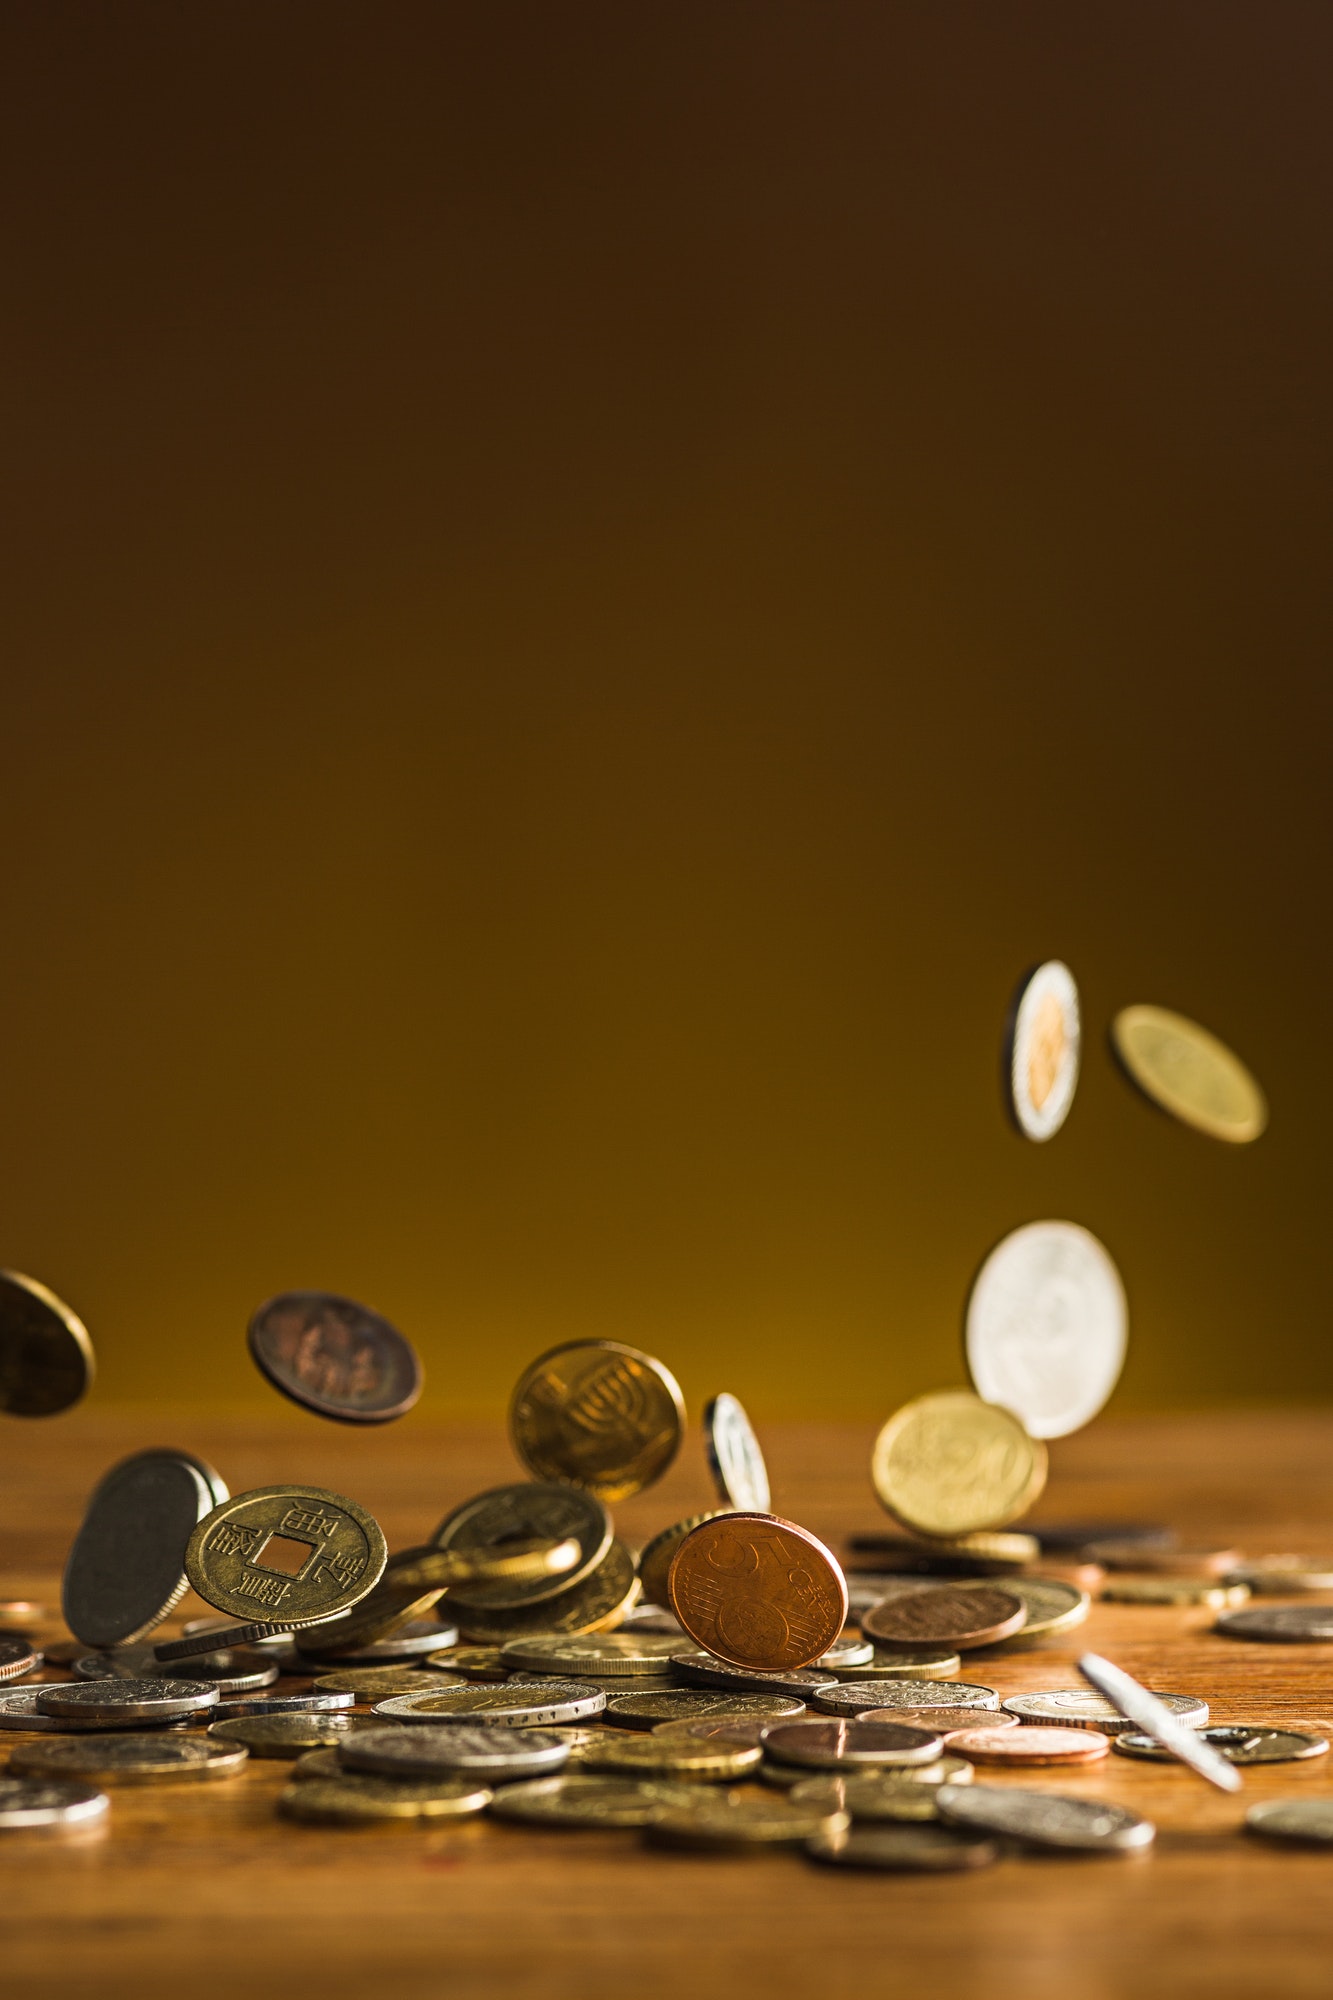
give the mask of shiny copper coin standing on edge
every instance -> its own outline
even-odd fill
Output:
[[[611,1503],[635,1495],[659,1479],[677,1455],[685,1419],[684,1399],[672,1374],[653,1357],[615,1341],[588,1341],[565,1344],[539,1357],[524,1373],[515,1390],[510,1412],[511,1439],[518,1457],[536,1479],[565,1482]]]
[[[734,1513],[703,1522],[684,1539],[671,1564],[668,1583],[672,1611],[693,1640],[726,1663],[759,1672],[799,1669],[818,1659],[835,1642],[846,1620],[848,1600],[845,1578],[835,1556],[808,1531],[775,1515]]]
[[[256,1365],[274,1387],[301,1406],[327,1418],[352,1424],[378,1424],[400,1417],[416,1403],[424,1383],[421,1364],[411,1343],[385,1319],[356,1301],[319,1291],[295,1291],[273,1297],[257,1309],[248,1325],[248,1346]]]

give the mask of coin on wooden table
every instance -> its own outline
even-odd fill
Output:
[[[259,1690],[273,1685],[279,1678],[279,1665],[255,1648],[240,1648],[198,1656],[182,1662],[159,1662],[152,1643],[137,1643],[88,1653],[71,1664],[76,1678],[89,1680],[158,1678],[195,1680],[214,1683],[221,1697]]]
[[[683,1645],[688,1637],[670,1611],[642,1599],[624,1614],[619,1629],[636,1632],[650,1632],[672,1636]]]
[[[618,1694],[609,1697],[602,1720],[611,1726],[648,1732],[662,1725],[722,1718],[733,1721],[756,1720],[764,1724],[781,1719],[792,1719],[805,1714],[805,1703],[796,1697],[776,1694],[731,1693],[679,1688],[667,1692]]]
[[[169,1613],[188,1587],[183,1552],[194,1529],[227,1494],[218,1474],[188,1453],[150,1449],[122,1460],[103,1475],[93,1491],[67,1560],[62,1585],[62,1611],[69,1629],[88,1646],[107,1646],[140,1639]]]
[[[679,1641],[667,1636],[616,1632],[578,1636],[538,1635],[509,1641],[503,1648],[503,1659],[512,1669],[563,1673],[568,1677],[580,1678],[585,1671],[607,1679],[616,1678],[629,1682],[642,1676],[659,1674],[680,1647]]]
[[[290,1781],[301,1781],[317,1778],[335,1778],[342,1774],[344,1768],[340,1762],[338,1750],[332,1746],[303,1752],[292,1763],[288,1776]]]
[[[1156,1106],[1204,1135],[1229,1143],[1248,1143],[1258,1138],[1266,1128],[1268,1114],[1266,1100],[1255,1078],[1232,1050],[1196,1022],[1165,1008],[1136,1004],[1120,1011],[1111,1023],[1110,1043],[1125,1073]]]
[[[267,1693],[251,1696],[229,1697],[221,1701],[216,1712],[218,1717],[318,1713],[343,1713],[351,1710],[356,1697],[349,1693],[307,1691],[300,1693]]]
[[[106,1734],[60,1738],[15,1748],[8,1770],[36,1776],[94,1784],[155,1782],[167,1780],[204,1780],[235,1775],[249,1761],[246,1747],[209,1738],[159,1732]]]
[[[336,1654],[317,1649],[314,1641],[322,1628],[317,1626],[298,1634],[296,1671],[334,1667],[422,1665],[437,1651],[458,1639],[457,1629],[442,1627],[430,1617],[412,1620],[381,1640],[357,1645],[353,1647],[340,1645]]]
[[[598,1745],[585,1747],[580,1759],[582,1769],[636,1777],[655,1777],[673,1781],[738,1782],[762,1763],[763,1748],[722,1737],[706,1739],[635,1734],[607,1731]]]
[[[1248,1603],[1251,1594],[1247,1585],[1228,1585],[1219,1580],[1182,1577],[1117,1575],[1107,1579],[1100,1593],[1102,1601],[1150,1606],[1203,1606],[1217,1610],[1233,1609]]]
[[[672,1672],[684,1685],[734,1692],[788,1694],[808,1702],[813,1692],[838,1686],[837,1677],[812,1667],[772,1672],[762,1672],[732,1665],[703,1649],[693,1652],[683,1652],[672,1655]]]
[[[48,1714],[38,1708],[38,1698],[50,1683],[31,1683],[25,1685],[0,1687],[0,1731],[16,1730],[50,1732],[59,1732],[68,1725],[61,1719]]]
[[[1012,1729],[966,1728],[948,1734],[947,1749],[972,1763],[1005,1766],[1083,1764],[1099,1761],[1110,1753],[1110,1739],[1097,1731],[1063,1729],[1052,1726],[1020,1726]]]
[[[1091,1232],[1069,1221],[1041,1220],[1013,1230],[988,1254],[973,1284],[966,1311],[965,1345],[969,1374],[980,1398],[1012,1412],[1032,1438],[1058,1438],[1082,1427],[1102,1408],[1119,1379],[1127,1347],[1128,1311],[1123,1284],[1110,1254]]]
[[[1257,1607],[1225,1613],[1216,1620],[1213,1630],[1223,1636],[1255,1642],[1296,1644],[1333,1641],[1333,1605],[1289,1606]]]
[[[873,1641],[844,1633],[814,1664],[819,1668],[838,1674],[844,1670],[865,1668],[873,1661],[876,1650]]]
[[[654,1483],[674,1460],[681,1440],[685,1414],[683,1398],[673,1375],[653,1357],[615,1341],[582,1341],[559,1346],[534,1361],[516,1386],[510,1410],[510,1436],[519,1459],[538,1480],[560,1480],[612,1502],[632,1496]]]
[[[848,1545],[857,1561],[849,1571],[849,1580],[870,1573],[867,1566],[902,1577],[915,1574],[974,1578],[1003,1574],[1038,1560],[1041,1548],[1035,1536],[1014,1531],[991,1530],[924,1541],[916,1536],[859,1533],[848,1538]]]
[[[460,1644],[444,1648],[427,1656],[422,1669],[439,1670],[466,1680],[493,1682],[505,1680],[508,1670],[504,1667],[503,1647]]]
[[[1006,1699],[1002,1707],[1025,1724],[1050,1725],[1095,1730],[1115,1737],[1137,1726],[1126,1718],[1104,1697],[1085,1689],[1065,1689],[1018,1695]],[[1192,1728],[1202,1728],[1209,1720],[1208,1704],[1198,1698],[1154,1691],[1156,1699],[1183,1723]]]
[[[452,1605],[489,1609],[520,1608],[546,1600],[589,1578],[606,1557],[612,1543],[612,1523],[606,1508],[595,1496],[555,1482],[528,1482],[487,1490],[451,1510],[436,1529],[431,1542],[438,1548],[475,1561],[484,1561],[540,1539],[558,1545],[574,1539],[580,1552],[572,1568],[540,1577],[491,1576],[450,1585]]]
[[[444,1585],[405,1579],[403,1565],[411,1571],[420,1555],[440,1555],[440,1551],[411,1549],[389,1557],[383,1574],[373,1588],[350,1610],[306,1628],[296,1643],[298,1651],[322,1660],[360,1657],[391,1642],[390,1651],[402,1651],[407,1644],[402,1634],[413,1631],[416,1651],[436,1649],[441,1636],[437,1619],[428,1617],[444,1593]]]
[[[395,1695],[437,1691],[448,1686],[465,1684],[463,1677],[428,1669],[390,1665],[382,1667],[353,1667],[321,1675],[313,1681],[314,1692],[346,1694],[358,1702],[369,1703]]]
[[[915,1648],[904,1650],[891,1649],[875,1644],[872,1648],[870,1659],[861,1665],[842,1664],[832,1670],[838,1680],[850,1683],[890,1678],[920,1678],[945,1679],[957,1674],[961,1668],[961,1656],[956,1652],[943,1649]]]
[[[1093,1543],[1104,1542],[1137,1543],[1140,1548],[1168,1548],[1178,1545],[1179,1537],[1175,1530],[1160,1524],[1119,1522],[1103,1520],[1056,1522],[1037,1521],[1031,1524],[1031,1532],[1038,1541],[1044,1554],[1079,1556]]]
[[[982,1684],[901,1677],[877,1682],[867,1680],[840,1682],[813,1692],[810,1705],[825,1715],[853,1716],[891,1709],[895,1711],[912,1709],[931,1714],[954,1710],[998,1710],[1000,1703],[998,1692]]]
[[[636,1601],[641,1587],[631,1556],[623,1541],[613,1540],[599,1565],[585,1579],[554,1596],[523,1607],[485,1608],[460,1604],[455,1607],[462,1631],[471,1641],[502,1646],[512,1640],[537,1636],[567,1636],[613,1630]]]
[[[568,1762],[572,1732],[546,1728],[493,1728],[484,1722],[474,1725],[464,1721],[441,1723],[434,1727],[369,1726],[342,1743],[337,1754],[343,1768],[386,1775],[427,1776],[464,1772],[479,1774],[497,1782],[552,1773]]]
[[[789,1795],[758,1797],[742,1792],[718,1791],[702,1787],[688,1802],[657,1819],[649,1826],[648,1837],[654,1844],[709,1850],[762,1849],[780,1846],[799,1846],[820,1834],[835,1834],[851,1824],[846,1811],[822,1811],[792,1803]]]
[[[1333,1797],[1308,1797],[1306,1798],[1265,1800],[1250,1807],[1245,1814],[1245,1830],[1271,1838],[1318,1845],[1333,1845]]]
[[[373,1823],[411,1823],[465,1817],[483,1811],[493,1797],[490,1787],[474,1778],[398,1779],[346,1772],[332,1778],[316,1777],[289,1784],[278,1800],[279,1815],[302,1823],[326,1825],[359,1825]]]
[[[1241,1560],[1240,1552],[1231,1547],[1209,1548],[1182,1548],[1178,1546],[1145,1549],[1141,1544],[1107,1539],[1088,1545],[1084,1552],[1088,1559],[1109,1570],[1200,1579],[1226,1577]]]
[[[1024,973],[1013,999],[1005,1036],[1004,1059],[1007,1104],[1019,1132],[1035,1142],[1045,1142],[1061,1128],[1071,1107],[1079,1074],[1081,1037],[1078,989],[1069,968],[1060,960],[1049,960]]]
[[[186,1545],[185,1568],[192,1587],[207,1603],[238,1618],[260,1616],[293,1629],[308,1626],[351,1608],[369,1593],[386,1567],[387,1545],[377,1522],[353,1500],[317,1487],[289,1485],[258,1488],[227,1500],[197,1524]]]
[[[766,1732],[777,1718],[724,1712],[715,1716],[683,1717],[654,1724],[650,1733],[670,1741],[701,1742],[726,1742],[738,1746],[754,1746],[762,1749]]]
[[[737,1398],[725,1392],[714,1397],[705,1407],[703,1423],[706,1452],[718,1494],[727,1506],[751,1513],[767,1513],[770,1509],[770,1485],[764,1457],[747,1414]]]
[[[938,1759],[944,1746],[940,1733],[876,1717],[869,1719],[809,1719],[768,1725],[763,1740],[765,1753],[782,1763],[818,1769],[911,1767],[930,1764]]]
[[[1156,1829],[1152,1822],[1127,1809],[1103,1801],[1050,1793],[979,1784],[965,1787],[941,1786],[936,1793],[938,1812],[944,1821],[994,1835],[1002,1835],[1038,1846],[1094,1852],[1119,1852],[1140,1850],[1152,1843]]]
[[[438,1724],[451,1718],[467,1721],[482,1720],[493,1726],[520,1727],[579,1722],[599,1715],[606,1705],[605,1693],[579,1682],[550,1682],[544,1687],[476,1684],[447,1688],[435,1693],[390,1697],[375,1704],[374,1714],[399,1723]]]
[[[294,1758],[307,1751],[339,1743],[356,1726],[349,1711],[327,1712],[306,1712],[220,1719],[210,1722],[209,1735],[227,1742],[244,1744],[253,1756],[259,1758]]]
[[[1073,1630],[1087,1620],[1092,1600],[1088,1591],[1059,1579],[1042,1576],[1006,1578],[1003,1588],[1022,1602],[1026,1613],[1024,1625],[1006,1642],[1014,1647],[1025,1648]]]
[[[153,1649],[155,1659],[163,1669],[184,1661],[193,1662],[220,1650],[227,1651],[242,1647],[267,1648],[275,1638],[289,1640],[292,1628],[280,1624],[253,1621],[244,1623],[214,1623],[183,1634],[180,1638],[155,1643]],[[274,1652],[281,1670],[299,1671],[294,1646],[289,1654]]]
[[[29,1777],[19,1778],[0,1777],[0,1830],[20,1830],[36,1828],[85,1825],[100,1819],[107,1813],[110,1803],[108,1795],[91,1785]]]
[[[199,1713],[218,1705],[218,1688],[210,1683],[163,1677],[137,1680],[113,1680],[47,1685],[41,1692],[38,1706],[46,1714],[78,1720],[126,1722],[135,1720],[164,1721]]]
[[[392,1579],[395,1583],[449,1589],[470,1584],[521,1584],[550,1579],[565,1580],[582,1565],[583,1555],[579,1539],[571,1536],[560,1539],[532,1538],[470,1553],[431,1545],[390,1556],[384,1580]]]
[[[1273,1555],[1241,1561],[1222,1580],[1228,1584],[1245,1584],[1255,1596],[1286,1596],[1309,1592],[1333,1591],[1333,1559],[1296,1555]]]
[[[664,1812],[693,1799],[695,1787],[664,1781],[578,1774],[507,1785],[495,1795],[490,1809],[493,1817],[525,1824],[570,1829],[638,1828],[648,1826]]]
[[[293,1401],[321,1416],[352,1424],[379,1424],[401,1416],[417,1402],[424,1378],[414,1347],[386,1320],[363,1305],[337,1295],[316,1291],[295,1291],[272,1298],[256,1309],[248,1326],[248,1344],[253,1360],[272,1385]]]
[[[13,1681],[36,1669],[39,1664],[38,1655],[34,1648],[23,1639],[0,1637],[0,1684]]]
[[[59,1413],[81,1400],[95,1373],[94,1351],[87,1330],[75,1312],[39,1281],[12,1271],[0,1271],[0,1411],[19,1417],[40,1417]]]
[[[973,1768],[961,1758],[946,1756],[929,1766],[895,1770],[806,1775],[788,1792],[795,1804],[825,1811],[847,1811],[855,1822],[926,1822],[937,1818],[935,1797],[941,1783],[964,1784],[973,1782]]]
[[[918,1825],[907,1824],[854,1827],[829,1835],[817,1835],[805,1844],[809,1858],[828,1865],[898,1872],[958,1872],[993,1864],[999,1857],[1000,1849],[992,1840],[931,1821]]]
[[[644,1599],[671,1615],[668,1582],[671,1564],[680,1545],[693,1530],[708,1521],[716,1520],[735,1510],[727,1508],[704,1511],[680,1520],[650,1539],[641,1550],[637,1561]]]
[[[1275,1728],[1265,1725],[1213,1725],[1198,1730],[1200,1738],[1230,1763],[1243,1765],[1305,1760],[1328,1754],[1328,1739],[1313,1732]],[[1176,1761],[1172,1753],[1149,1736],[1127,1733],[1116,1738],[1114,1748],[1118,1753],[1132,1758],[1168,1762]]]
[[[875,1442],[871,1472],[879,1499],[900,1521],[920,1534],[950,1536],[978,1529],[1001,1527],[1025,1512],[1046,1484],[1047,1456],[1043,1443],[1028,1436],[1017,1416],[964,1391],[943,1391],[920,1396],[902,1407],[885,1423]]]
[[[672,1562],[668,1583],[672,1612],[697,1644],[735,1667],[764,1672],[799,1670],[816,1660],[839,1638],[846,1620],[848,1602],[845,1580],[835,1557],[811,1533],[774,1515],[736,1513],[701,1524],[683,1540]]]
[[[861,1617],[862,1630],[873,1638],[891,1645],[946,1645],[958,1651],[994,1644],[1017,1632],[1026,1620],[1026,1609],[1020,1598],[997,1586],[988,1584],[965,1585],[957,1584],[920,1589],[883,1602]]]
[[[581,1684],[598,1689],[610,1698],[623,1692],[628,1684],[647,1692],[673,1692],[678,1685],[671,1676],[639,1676],[628,1679],[624,1676],[601,1676],[581,1671],[577,1677]],[[567,1676],[519,1671],[509,1674],[507,1684],[517,1688],[535,1688],[549,1685],[553,1681]]]

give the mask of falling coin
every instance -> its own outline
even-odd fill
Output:
[[[902,1407],[882,1427],[873,1449],[872,1474],[877,1494],[887,1510],[919,1534],[949,1536],[980,1529],[1003,1527],[1023,1513],[1037,1498],[1046,1482],[1047,1456],[1043,1443],[1029,1436],[1017,1416],[964,1391],[946,1391],[920,1396]]]
[[[1009,1108],[1019,1130],[1032,1141],[1045,1142],[1061,1128],[1072,1105],[1078,1079],[1080,1056],[1080,1016],[1078,990],[1068,967],[1059,960],[1049,960],[1024,975],[1014,996],[1005,1041],[1005,1064]]]
[[[1068,1221],[1036,1221],[1014,1230],[989,1253],[974,1282],[967,1306],[965,1340],[968,1370],[980,1398],[1015,1414],[1031,1438],[1061,1437],[1082,1427],[1103,1407],[1119,1379],[1126,1352],[1128,1313],[1123,1283],[1107,1249],[1087,1229]]]
[[[42,1283],[18,1273],[6,1270],[0,1273],[0,1409],[16,1417],[43,1417],[64,1411],[80,1400],[93,1379],[95,1363],[92,1343],[80,1318]]]
[[[1125,1073],[1154,1104],[1181,1122],[1210,1137],[1230,1143],[1248,1143],[1258,1138],[1266,1128],[1268,1113],[1264,1094],[1248,1069],[1224,1043],[1190,1019],[1158,1006],[1136,1005],[1123,1009],[1113,1020],[1110,1033],[1112,1047]]]
[[[706,1452],[719,1497],[730,1507],[749,1513],[768,1513],[770,1508],[770,1486],[764,1457],[747,1414],[737,1397],[721,1392],[705,1406],[703,1422]]]
[[[319,1415],[349,1424],[377,1424],[400,1417],[417,1402],[423,1383],[421,1365],[413,1347],[387,1320],[356,1302],[325,1292],[306,1291],[281,1294],[257,1308],[248,1326],[248,1343],[253,1360],[272,1385],[293,1401]]]
[[[674,1377],[655,1358],[615,1341],[570,1342],[543,1355],[526,1371],[515,1390],[510,1413],[511,1436],[519,1459],[537,1479],[565,1481],[611,1503],[629,1497],[655,1483],[675,1458],[684,1428],[684,1402]]]

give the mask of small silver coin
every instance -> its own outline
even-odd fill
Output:
[[[408,1663],[459,1643],[458,1628],[440,1624],[433,1619],[422,1618],[410,1622],[388,1638],[347,1650],[321,1653],[317,1643],[319,1627],[305,1628],[297,1638],[296,1647],[299,1660],[317,1665],[342,1666]]]
[[[571,1739],[557,1730],[521,1728],[498,1730],[491,1726],[453,1723],[434,1728],[369,1727],[360,1731],[339,1748],[339,1763],[346,1768],[388,1775],[426,1776],[473,1772],[497,1778],[533,1776],[558,1770],[570,1759]]]
[[[1310,1844],[1333,1845],[1333,1798],[1267,1799],[1249,1808],[1245,1816],[1246,1831],[1266,1837]]]
[[[46,1685],[40,1692],[39,1708],[48,1715],[98,1721],[163,1720],[194,1714],[218,1704],[218,1688],[208,1683],[162,1677],[127,1681],[117,1680]]]
[[[770,1486],[764,1457],[746,1411],[737,1398],[725,1392],[713,1397],[704,1409],[703,1424],[706,1453],[719,1496],[725,1505],[747,1512],[767,1513],[770,1509]]]
[[[290,1643],[291,1626],[268,1623],[209,1623],[189,1629],[178,1639],[157,1643],[153,1648],[155,1660],[162,1666],[179,1661],[194,1661],[222,1650],[228,1651],[241,1647],[266,1647],[276,1639]],[[278,1665],[283,1665],[282,1657],[278,1654]]]
[[[106,1794],[93,1786],[36,1779],[0,1777],[0,1829],[15,1830],[41,1827],[82,1825],[103,1818],[111,1802]]]
[[[1113,1736],[1136,1732],[1136,1724],[1126,1718],[1104,1697],[1086,1689],[1064,1689],[1011,1697],[1003,1703],[1004,1709],[1026,1723],[1088,1728]],[[1157,1700],[1173,1715],[1189,1727],[1202,1728],[1209,1720],[1208,1704],[1196,1698],[1153,1691]]]
[[[671,1660],[672,1671],[682,1682],[695,1686],[760,1693],[785,1693],[806,1700],[811,1693],[836,1686],[836,1677],[814,1667],[788,1672],[760,1672],[732,1666],[701,1650],[674,1654]]]
[[[295,1671],[297,1665],[293,1629],[264,1627],[258,1637],[242,1643],[276,1661],[282,1671]],[[214,1616],[204,1619],[187,1620],[182,1627],[182,1638],[193,1639],[201,1635],[211,1636],[213,1649],[222,1649],[224,1632],[235,1629],[235,1621]]]
[[[1214,1725],[1198,1730],[1199,1738],[1217,1751],[1230,1763],[1242,1765],[1275,1763],[1311,1759],[1328,1753],[1328,1739],[1313,1732],[1277,1729],[1266,1726]],[[1127,1757],[1153,1761],[1176,1762],[1171,1752],[1146,1735],[1126,1732],[1115,1739],[1114,1750]]]
[[[39,1663],[37,1652],[24,1640],[12,1638],[0,1638],[0,1684],[13,1681],[36,1668]]]
[[[975,1783],[970,1786],[944,1785],[935,1794],[938,1813],[946,1822],[989,1834],[1011,1837],[1035,1846],[1086,1851],[1134,1851],[1150,1845],[1156,1834],[1153,1823],[1126,1809],[1101,1800]]]
[[[44,1683],[26,1686],[0,1688],[0,1730],[14,1730],[56,1732],[62,1728],[60,1720],[38,1709],[37,1698],[44,1690]]]
[[[221,1700],[216,1711],[217,1718],[279,1714],[300,1714],[340,1712],[354,1707],[356,1697],[351,1693],[324,1692],[317,1692],[240,1696]]]
[[[838,1683],[815,1692],[811,1704],[819,1713],[843,1716],[867,1715],[893,1709],[961,1708],[983,1710],[999,1709],[1000,1699],[996,1691],[981,1684],[900,1677],[881,1681],[863,1679]]]
[[[1256,1607],[1224,1613],[1214,1623],[1213,1630],[1223,1636],[1255,1642],[1297,1644],[1333,1641],[1333,1605],[1301,1605],[1297,1606]]]
[[[551,1682],[540,1688],[498,1684],[475,1684],[441,1689],[438,1694],[414,1694],[389,1698],[373,1705],[373,1713],[383,1718],[415,1724],[438,1724],[454,1718],[461,1722],[520,1727],[582,1722],[599,1715],[606,1706],[606,1693],[582,1682]]]
[[[873,1640],[858,1638],[851,1639],[843,1637],[814,1663],[816,1669],[838,1675],[849,1669],[869,1666],[873,1662],[876,1649]]]
[[[806,1844],[806,1853],[815,1861],[844,1867],[913,1872],[955,1872],[990,1865],[998,1860],[1000,1851],[996,1843],[983,1835],[971,1834],[927,1820],[923,1823],[855,1826],[842,1832],[815,1836]]]
[[[230,1651],[203,1655],[185,1662],[161,1663],[152,1644],[142,1643],[89,1653],[72,1663],[72,1672],[81,1680],[158,1678],[184,1678],[214,1683],[222,1695],[256,1690],[272,1685],[279,1677],[279,1664],[251,1649],[236,1648]]]
[[[196,1525],[212,1511],[225,1487],[214,1470],[186,1453],[152,1449],[132,1456],[112,1467],[95,1487],[66,1563],[62,1587],[62,1610],[68,1628],[89,1647],[104,1647],[140,1639],[167,1615],[187,1589],[184,1562],[185,1546]]]

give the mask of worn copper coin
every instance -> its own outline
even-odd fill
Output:
[[[996,1585],[938,1585],[886,1600],[861,1617],[862,1630],[873,1638],[892,1645],[947,1645],[960,1651],[997,1643],[1021,1629],[1027,1617],[1023,1600]]]
[[[9,1770],[35,1776],[95,1783],[139,1783],[181,1779],[210,1779],[234,1775],[248,1762],[248,1752],[243,1745],[222,1743],[211,1738],[156,1731],[149,1733],[104,1733],[67,1737],[17,1747],[10,1757]]]
[[[683,1540],[672,1561],[668,1582],[672,1612],[697,1644],[726,1662],[743,1669],[766,1672],[798,1670],[816,1661],[838,1638],[846,1621],[848,1603],[845,1579],[834,1555],[809,1532],[774,1515],[733,1513],[702,1524]]]
[[[818,1769],[838,1769],[848,1767],[882,1768],[931,1764],[943,1750],[943,1736],[928,1729],[876,1719],[820,1720],[813,1718],[792,1723],[776,1723],[766,1729],[763,1740],[765,1753],[784,1763]]]
[[[646,1731],[683,1722],[691,1725],[717,1718],[734,1722],[756,1721],[765,1726],[775,1720],[797,1718],[805,1713],[805,1703],[796,1697],[777,1694],[730,1693],[681,1688],[667,1691],[610,1695],[602,1720],[611,1726]]]
[[[572,1540],[578,1544],[578,1557],[571,1567],[536,1577],[494,1576],[457,1581],[450,1586],[450,1605],[488,1610],[516,1609],[542,1602],[586,1580],[598,1569],[610,1549],[613,1525],[604,1504],[593,1495],[556,1482],[528,1482],[488,1490],[453,1509],[440,1523],[431,1540],[436,1548],[480,1563],[541,1539],[557,1545]]]
[[[188,1453],[153,1449],[134,1454],[113,1466],[95,1486],[66,1563],[62,1587],[62,1611],[69,1629],[88,1646],[109,1646],[142,1638],[168,1614],[186,1590],[185,1549],[198,1523],[228,1495],[218,1474]]]
[[[727,1506],[748,1512],[767,1513],[770,1508],[770,1485],[764,1457],[747,1414],[737,1397],[724,1392],[714,1397],[705,1407],[703,1424],[706,1453],[719,1496]]]
[[[1259,1607],[1227,1612],[1218,1618],[1213,1628],[1219,1634],[1237,1639],[1268,1643],[1298,1644],[1333,1641],[1333,1605],[1300,1605],[1290,1606]]]
[[[856,1826],[831,1834],[816,1835],[807,1842],[806,1852],[813,1860],[830,1865],[897,1872],[957,1872],[990,1865],[999,1860],[999,1847],[990,1839],[929,1821],[923,1824]]]
[[[271,1384],[295,1402],[321,1416],[352,1424],[377,1424],[400,1417],[416,1403],[424,1381],[420,1361],[408,1340],[384,1318],[354,1301],[322,1291],[297,1291],[280,1295],[260,1305],[249,1322],[248,1341],[252,1358]]]
[[[632,1496],[660,1478],[677,1454],[683,1430],[685,1404],[673,1375],[655,1358],[616,1341],[597,1340],[568,1343],[543,1355],[521,1376],[510,1409],[510,1435],[518,1457],[537,1479],[562,1481],[612,1502]]]
[[[0,1271],[0,1410],[18,1417],[40,1417],[59,1413],[79,1401],[91,1383],[95,1369],[93,1346],[86,1329],[77,1315],[41,1282],[13,1271]]]
[[[1019,1726],[1015,1728],[966,1727],[948,1734],[947,1749],[975,1764],[994,1764],[1002,1766],[1084,1764],[1099,1761],[1110,1753],[1110,1739],[1096,1731],[1062,1729],[1056,1726]]]

